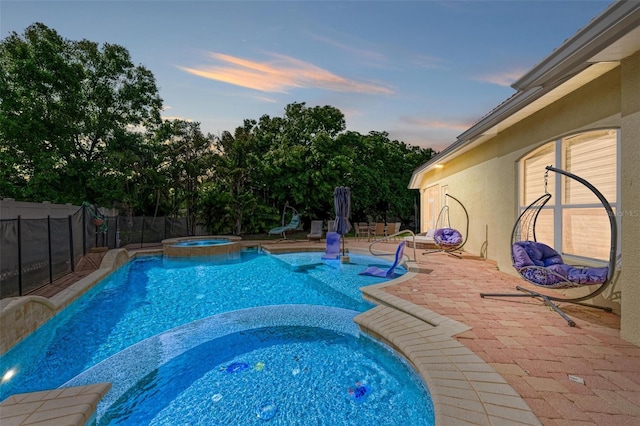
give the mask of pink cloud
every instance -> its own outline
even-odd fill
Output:
[[[283,55],[275,54],[270,54],[272,60],[259,62],[219,53],[212,52],[208,55],[219,64],[200,68],[178,67],[186,72],[205,78],[269,93],[288,93],[289,90],[299,88],[316,88],[339,92],[374,94],[394,94],[393,89],[374,83],[351,80],[337,75],[307,62]]]
[[[450,121],[433,119],[429,118],[413,117],[403,117],[402,120],[403,122],[423,128],[436,129],[448,130],[463,131],[467,130],[473,123],[472,122],[454,121]]]
[[[486,82],[502,86],[509,87],[525,73],[525,70],[513,70],[492,74],[488,74],[475,77],[474,79],[478,81]]]

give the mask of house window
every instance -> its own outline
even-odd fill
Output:
[[[614,212],[619,210],[618,158],[619,132],[614,129],[605,129],[585,132],[565,137],[548,143],[537,149],[520,161],[520,193],[519,202],[521,211],[545,191],[545,166],[553,165],[576,175],[588,181],[600,191],[610,204]],[[546,185],[546,190],[552,194],[552,198],[539,215],[536,227],[537,240],[552,246],[563,255],[602,260],[609,260],[610,234],[610,226],[607,214],[597,197],[586,187],[575,180],[550,171]]]

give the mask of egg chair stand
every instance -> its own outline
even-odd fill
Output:
[[[451,227],[449,215],[449,205],[446,203],[440,211],[436,223],[436,228],[433,237],[438,249],[425,251],[423,254],[427,254],[443,252],[462,259],[462,248],[466,243],[469,231],[469,215],[464,205],[456,198],[448,193],[444,195],[458,203],[465,215],[465,224],[466,228],[464,234],[461,234],[459,230]]]
[[[538,298],[565,319],[570,327],[575,327],[575,322],[559,308],[555,302],[570,303],[611,312],[612,308],[582,303],[601,294],[610,285],[615,270],[617,247],[617,224],[615,215],[608,201],[594,186],[584,179],[569,172],[547,165],[545,173],[545,193],[533,202],[521,213],[512,230],[511,243],[511,250],[513,266],[524,280],[538,287],[546,289],[564,289],[589,286],[594,288],[587,295],[576,297],[563,297],[516,286],[521,293],[481,293],[480,297],[527,297]],[[599,268],[584,267],[564,264],[560,255],[550,247],[537,241],[535,230],[538,216],[551,197],[547,190],[547,180],[549,171],[561,174],[582,184],[594,193],[606,211],[610,225],[610,246],[608,266]]]

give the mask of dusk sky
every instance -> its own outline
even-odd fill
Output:
[[[330,105],[344,112],[348,129],[365,134],[371,131],[388,131],[390,139],[441,150],[484,115],[516,92],[509,86],[610,5],[612,1],[373,1],[255,1],[21,1],[1,0],[0,5],[0,34],[3,39],[14,31],[20,34],[33,22],[42,22],[70,41],[85,39],[100,43],[120,44],[129,50],[134,64],[142,64],[154,73],[165,108],[162,116],[200,122],[203,132],[218,135],[242,125],[244,119],[259,119],[262,115],[283,116],[286,104],[304,101],[308,107]]]

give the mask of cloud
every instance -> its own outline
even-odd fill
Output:
[[[455,137],[449,135],[439,134],[439,132],[432,132],[421,130],[416,130],[403,129],[399,130],[389,130],[389,138],[392,140],[399,140],[413,146],[417,146],[425,149],[430,148],[437,152],[441,151],[450,145],[455,141]]]
[[[523,70],[515,70],[492,74],[487,74],[475,77],[473,79],[478,81],[485,82],[502,86],[509,87],[517,80],[523,75],[525,74],[526,70],[522,69]]]
[[[378,62],[387,62],[386,56],[379,52],[365,49],[360,49],[344,43],[340,42],[336,40],[322,35],[314,34],[312,37],[319,41],[331,46],[336,47],[353,55],[371,60]]]
[[[411,125],[417,126],[426,129],[435,129],[457,131],[464,131],[468,129],[472,124],[471,122],[438,120],[434,119],[418,117],[412,117],[404,116],[406,117],[401,117],[401,121]]]
[[[414,55],[411,62],[420,67],[428,69],[443,69],[443,59],[437,57],[426,55]]]
[[[260,101],[261,101],[269,103],[275,103],[279,102],[275,99],[263,96],[256,96],[255,98]]]
[[[221,64],[200,68],[178,67],[186,72],[205,78],[269,93],[288,93],[289,90],[299,88],[317,88],[339,92],[389,95],[395,93],[391,88],[373,83],[360,82],[342,77],[309,63],[283,55],[275,54],[270,54],[272,60],[262,62],[254,61],[219,53],[212,52],[208,55],[215,61]]]
[[[193,119],[181,117],[179,116],[163,116],[165,115],[161,116],[162,120],[167,121],[179,120],[189,122],[193,122]]]

